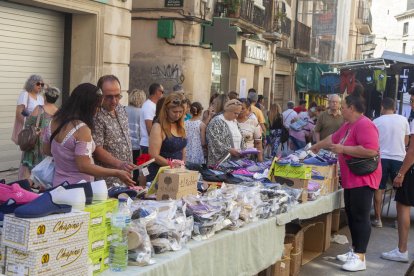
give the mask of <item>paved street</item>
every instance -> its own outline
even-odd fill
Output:
[[[332,243],[330,248],[320,256],[302,267],[300,276],[311,275],[327,276],[352,275],[373,275],[377,276],[400,275],[404,275],[409,266],[409,264],[388,261],[380,258],[381,252],[388,251],[396,247],[398,238],[397,229],[394,228],[394,223],[396,214],[394,202],[391,202],[389,217],[383,220],[383,228],[372,228],[372,231],[367,253],[367,270],[363,272],[346,272],[341,270],[341,263],[335,259],[336,255],[345,253],[349,249],[349,244],[343,245]],[[414,260],[414,236],[413,225],[412,223],[409,239],[409,256],[411,261]],[[347,235],[349,242],[350,240],[350,234],[348,228],[346,227],[340,230],[338,234]],[[414,217],[412,211],[411,213],[411,221]]]

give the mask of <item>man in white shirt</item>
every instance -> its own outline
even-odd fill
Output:
[[[154,117],[156,113],[156,105],[159,99],[161,99],[164,93],[163,86],[157,83],[152,83],[149,88],[149,97],[144,103],[141,109],[140,114],[140,136],[141,134],[140,142],[141,154],[148,153],[149,143],[149,134],[151,130]]]
[[[395,114],[395,101],[391,98],[387,97],[383,99],[381,109],[381,116],[373,121],[379,131],[380,153],[382,168],[382,177],[379,189],[375,191],[374,200],[375,220],[371,223],[375,227],[382,227],[381,216],[381,207],[384,190],[389,179],[393,180],[397,175],[406,154],[406,146],[408,142],[409,126],[407,119],[403,116]]]
[[[285,110],[282,114],[283,119],[283,123],[288,130],[290,126],[292,120],[297,117],[298,114],[297,113],[294,109],[293,111],[294,106],[294,102],[293,101],[289,101],[287,104],[287,110]]]

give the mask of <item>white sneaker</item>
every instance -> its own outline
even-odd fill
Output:
[[[382,222],[381,220],[376,219],[372,221],[371,220],[371,225],[374,227],[381,228],[383,227]]]
[[[91,181],[91,185],[93,193],[93,200],[96,201],[104,201],[108,199],[108,189],[105,180],[101,180],[92,182]]]
[[[364,258],[364,261],[361,260],[358,255],[354,254],[353,255],[353,256],[346,261],[346,262],[342,267],[343,270],[354,272],[357,271],[366,270],[366,262]]]
[[[350,251],[344,254],[338,255],[336,256],[336,260],[337,259],[342,262],[344,263],[348,261],[347,260],[353,257],[353,256],[357,256],[358,255],[354,254],[352,248]]]
[[[52,197],[52,201],[57,204],[62,204],[71,205],[73,209],[77,209],[78,210],[83,211],[85,207],[86,198],[85,193],[83,188],[67,189],[61,186],[60,186],[55,189],[50,191],[51,197]]]
[[[407,251],[403,253],[400,252],[398,246],[397,248],[388,252],[385,252],[381,254],[381,258],[388,260],[402,262],[407,262],[409,261],[408,256],[408,251]]]

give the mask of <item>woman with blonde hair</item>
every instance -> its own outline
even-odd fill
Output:
[[[270,148],[270,154],[273,158],[274,157],[278,154],[278,150],[281,143],[282,131],[284,127],[283,122],[282,110],[281,106],[277,103],[272,103],[270,106],[270,111],[269,109],[268,115],[270,131],[268,139],[268,144]]]
[[[146,99],[146,95],[144,91],[138,89],[134,89],[128,92],[128,100],[129,104],[126,108],[128,119],[129,130],[130,134],[133,153],[133,163],[136,163],[136,160],[140,154],[140,114],[141,108]],[[139,174],[137,169],[133,173],[133,180],[136,182]]]
[[[166,97],[157,119],[154,123],[150,132],[149,153],[151,157],[155,159],[155,162],[151,163],[148,168],[150,173],[147,177],[147,182],[151,182],[155,177],[160,167],[169,165],[169,159],[175,159],[185,161],[186,157],[186,149],[187,141],[184,121],[186,100],[183,94],[174,92],[169,94]]]

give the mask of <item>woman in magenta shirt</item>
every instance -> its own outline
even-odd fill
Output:
[[[379,162],[377,169],[370,174],[361,176],[353,174],[346,163],[346,160],[353,157],[362,158],[376,157],[379,153],[379,135],[376,126],[366,117],[363,114],[365,110],[365,103],[363,98],[353,94],[346,97],[342,104],[342,113],[345,120],[346,121],[340,129],[312,147],[313,152],[317,152],[322,148],[330,149],[333,152],[337,153],[338,157],[344,191],[344,200],[352,241],[352,249],[347,253],[338,256],[336,258],[346,263],[341,267],[348,271],[358,271],[366,269],[365,255],[371,232],[370,215],[370,211],[374,192],[379,186],[382,174],[381,163]]]

